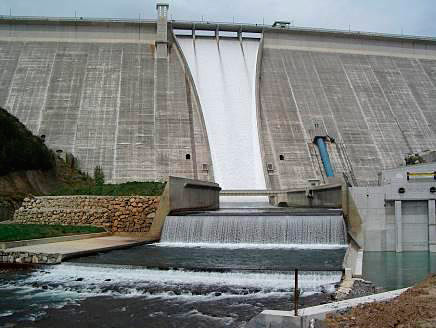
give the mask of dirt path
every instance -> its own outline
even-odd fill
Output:
[[[425,328],[436,327],[436,274],[432,274],[425,280],[414,287],[408,290],[397,298],[387,303],[375,303],[359,306],[342,315],[328,316],[326,320],[327,327],[336,328],[361,328],[368,327],[375,328],[398,327],[410,327]]]

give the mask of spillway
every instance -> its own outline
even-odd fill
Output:
[[[189,247],[202,246],[218,248],[220,247],[245,248],[257,247],[262,248],[331,248],[345,246],[346,242],[345,237],[346,231],[343,217],[338,215],[321,216],[261,215],[263,216],[252,215],[194,216],[170,216],[166,218],[160,245],[166,246]]]
[[[194,79],[199,96],[208,135],[214,169],[215,180],[224,189],[265,189],[265,179],[263,173],[256,118],[255,83],[256,62],[259,44],[258,40],[245,39],[241,41],[235,38],[221,38],[218,42],[216,38],[204,37],[198,37],[194,39],[190,37],[179,37],[178,39]]]

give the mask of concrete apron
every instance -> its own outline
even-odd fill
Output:
[[[115,236],[106,236],[79,240],[65,241],[17,247],[0,250],[0,263],[39,264],[57,264],[67,259],[87,255],[118,249],[128,248],[145,244],[150,243],[150,241],[142,238]]]
[[[247,328],[306,328],[315,327],[315,320],[324,320],[327,314],[334,314],[362,304],[387,301],[392,299],[398,296],[408,289],[408,288],[401,289],[353,299],[316,306],[306,308],[299,310],[299,316],[294,316],[294,312],[288,311],[265,310],[248,322]]]
[[[87,239],[110,236],[114,234],[110,232],[103,232],[101,233],[81,234],[55,237],[25,240],[6,242],[0,242],[0,250],[3,250],[11,248],[37,245],[42,244],[57,243],[59,242],[70,241]]]

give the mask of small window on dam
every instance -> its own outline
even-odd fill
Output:
[[[282,162],[285,158],[283,154],[280,154],[279,158]]]
[[[191,159],[191,155],[190,154],[186,154],[185,158],[187,159],[185,160],[190,160]]]

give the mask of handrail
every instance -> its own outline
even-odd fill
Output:
[[[85,17],[80,16],[76,17],[60,17],[52,16],[54,17],[44,16],[18,16],[0,15],[0,20],[10,20],[23,21],[30,20],[37,21],[60,22],[105,22],[112,23],[110,22],[118,23],[116,22],[127,23],[156,23],[156,20],[151,19],[117,18],[107,18]]]
[[[436,179],[436,171],[432,171],[434,172],[407,172],[407,180],[410,180],[410,176],[411,177],[430,176],[434,178],[435,181]]]

